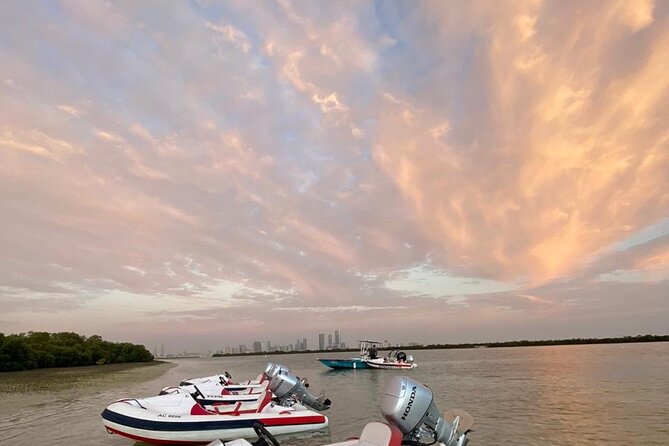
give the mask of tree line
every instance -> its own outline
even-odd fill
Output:
[[[548,340],[522,340],[499,342],[465,343],[453,344],[432,344],[422,345],[416,344],[400,345],[384,348],[385,349],[419,350],[444,349],[464,349],[484,347],[514,347],[537,346],[564,345],[595,344],[636,343],[659,342],[669,342],[669,335],[647,335],[603,338],[579,338]],[[211,356],[215,357],[238,356],[300,354],[306,352],[300,351],[292,351],[288,352],[278,351],[273,352],[249,352],[241,354],[239,353],[216,353]],[[309,350],[305,353],[321,352],[325,353],[350,352],[357,352],[358,348],[347,348],[345,349],[321,350]]]
[[[605,338],[580,338],[549,340],[524,340],[500,342],[469,343],[463,344],[431,344],[419,347],[407,347],[413,349],[437,349],[460,348],[493,347],[511,347],[534,346],[567,345],[592,344],[632,343],[647,342],[664,342],[669,341],[669,335],[651,335],[647,334],[645,335]]]
[[[0,372],[11,371],[17,371],[42,368],[100,365],[110,363],[147,362],[154,359],[152,354],[142,345],[127,343],[116,343],[105,341],[98,335],[88,337],[70,332],[53,333],[41,332],[29,332],[25,333],[6,335],[0,332]]]

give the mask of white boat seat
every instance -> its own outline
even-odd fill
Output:
[[[229,404],[224,404],[204,407],[197,402],[192,406],[190,414],[193,415],[228,415],[237,416],[241,414],[254,413],[260,413],[271,402],[273,395],[271,392],[267,391],[262,398],[257,401],[245,403],[239,402],[231,405]]]
[[[358,441],[357,446],[401,446],[403,436],[400,430],[394,426],[379,422],[369,422],[364,428]]]

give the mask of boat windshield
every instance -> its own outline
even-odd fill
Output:
[[[372,349],[376,350],[377,345],[382,343],[378,341],[368,340],[359,340],[360,348],[360,357],[364,359],[368,358],[370,354],[370,349]]]
[[[392,359],[396,358],[399,352],[399,349],[393,349],[387,354],[387,358]]]

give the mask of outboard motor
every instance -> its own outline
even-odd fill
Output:
[[[265,369],[264,373],[267,377],[270,381],[271,380],[277,375],[283,371],[288,372],[290,372],[289,368],[281,364],[268,363]]]
[[[429,388],[408,377],[394,376],[388,384],[381,403],[381,410],[385,419],[398,427],[404,436],[404,441],[410,441],[415,443],[428,445],[437,442],[443,443],[447,446],[465,446],[468,442],[467,436],[473,423],[473,417],[464,411],[455,409],[448,411],[442,416],[433,399],[433,393]]]
[[[264,374],[269,377],[276,366],[276,364],[269,362],[268,362],[264,371]]]
[[[301,380],[287,369],[284,368],[274,372],[269,385],[269,388],[279,400],[281,404],[289,407],[299,402],[316,410],[322,411],[330,409],[331,401],[323,395],[317,396],[310,393],[307,389],[309,386],[305,378]]]

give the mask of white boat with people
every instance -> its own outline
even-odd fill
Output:
[[[265,390],[256,393],[254,401],[232,401],[228,397],[235,394],[205,394],[199,386],[212,386],[212,379],[187,380],[190,384],[171,388],[171,392],[156,396],[138,399],[127,398],[112,403],[102,413],[103,423],[108,432],[120,435],[136,441],[159,444],[207,443],[215,439],[225,440],[255,435],[253,425],[260,423],[272,434],[287,434],[327,428],[328,418],[315,410],[328,410],[331,401],[322,395],[316,397],[307,390],[308,385],[305,379],[300,379],[283,366],[269,363],[264,373],[265,378],[258,380],[268,383]]]
[[[388,383],[381,400],[381,412],[386,422],[371,422],[364,427],[360,436],[324,446],[399,446],[403,445],[422,446],[466,446],[469,441],[468,435],[474,422],[473,417],[465,411],[458,409],[447,410],[442,414],[435,404],[432,391],[424,385],[408,377],[395,376]],[[206,446],[281,446],[272,433],[264,426],[258,423],[252,427],[259,438],[252,443],[242,438],[232,441],[225,441],[221,439],[211,442]]]
[[[380,358],[368,359],[365,362],[368,367],[378,369],[410,370],[418,366],[411,355],[406,355],[406,353],[397,349],[392,349],[387,355]]]

